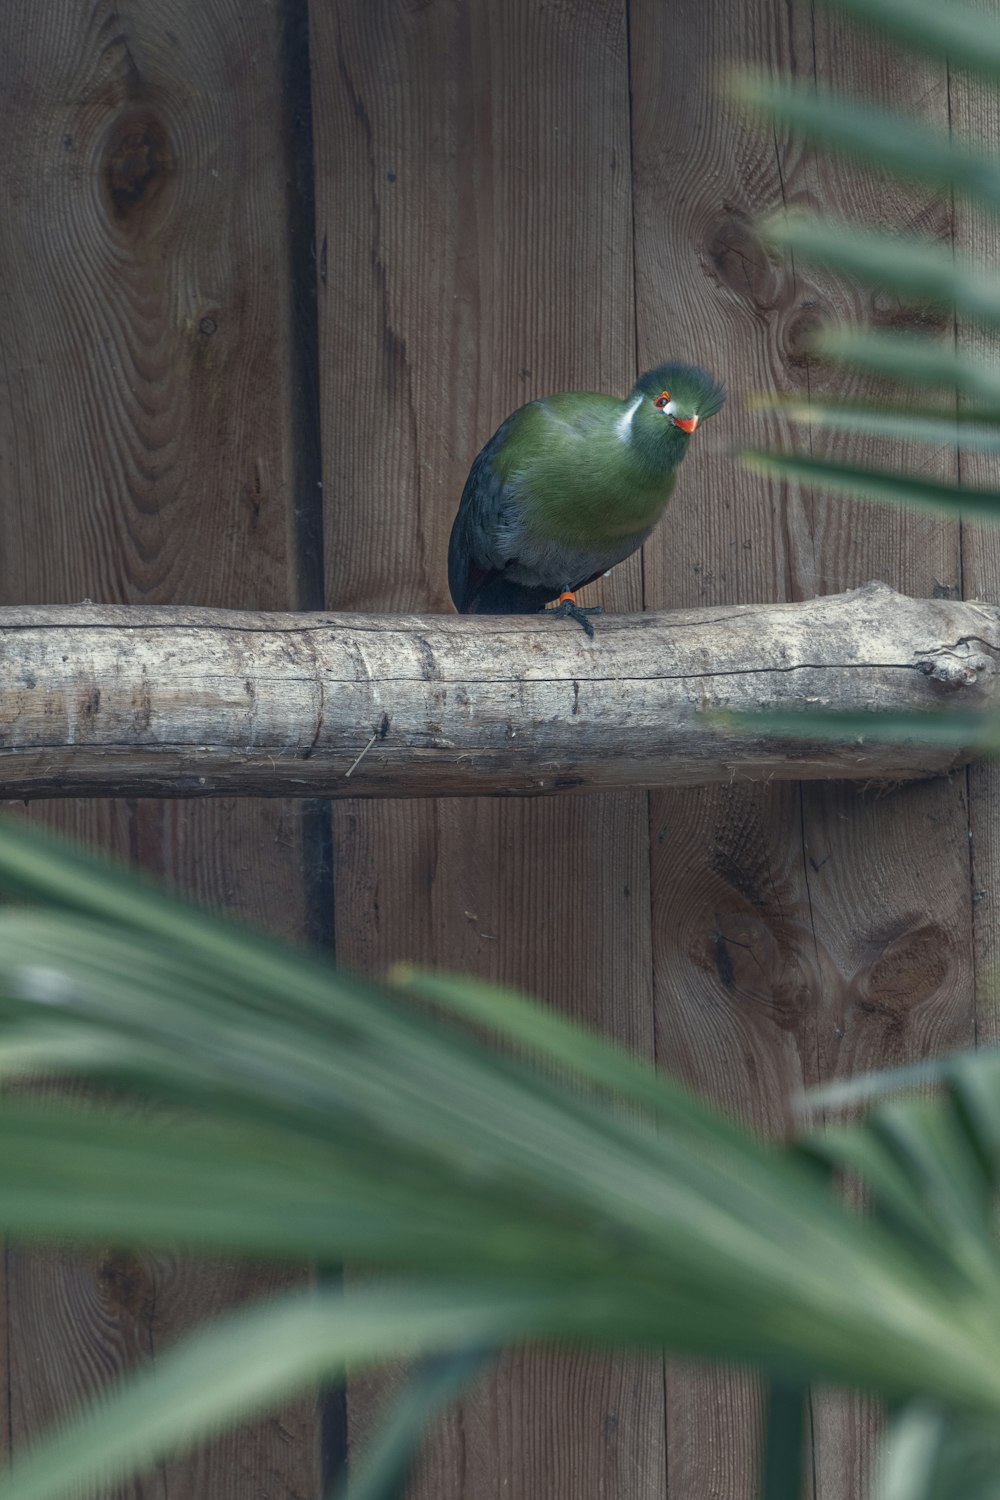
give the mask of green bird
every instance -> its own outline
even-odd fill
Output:
[[[593,636],[589,615],[599,613],[601,607],[582,609],[576,602],[575,591],[605,574],[641,546],[661,516],[675,487],[677,468],[699,423],[719,411],[725,400],[721,384],[700,367],[668,361],[641,376],[624,401],[601,393],[566,392],[531,401],[507,418],[477,456],[469,473],[450,535],[448,587],[459,613],[512,614],[540,612],[555,598],[560,603],[551,615],[569,615]]]

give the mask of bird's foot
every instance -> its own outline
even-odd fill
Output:
[[[604,611],[602,606],[581,607],[577,603],[575,595],[571,592],[564,592],[560,596],[557,606],[547,612],[554,616],[568,617],[579,623],[587,635],[592,638],[594,634],[594,629],[588,616],[600,614]]]

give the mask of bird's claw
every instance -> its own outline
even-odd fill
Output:
[[[584,607],[578,605],[574,599],[564,597],[555,607],[547,612],[555,616],[571,618],[579,624],[591,639],[594,635],[594,629],[588,617],[592,615],[597,615],[603,612],[603,605]]]

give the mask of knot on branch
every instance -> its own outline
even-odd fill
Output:
[[[937,649],[916,663],[918,669],[931,679],[950,689],[979,687],[984,689],[992,685],[997,673],[996,663],[986,643],[976,638],[964,638],[953,646]]]

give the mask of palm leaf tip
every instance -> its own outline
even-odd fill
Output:
[[[849,223],[820,219],[797,210],[788,210],[763,218],[756,228],[763,241],[824,264],[863,283],[893,293],[909,304],[940,306],[993,326],[1000,324],[1000,280],[982,271],[975,263],[955,256],[951,248],[899,232],[890,234],[861,230]]]
[[[808,455],[792,454],[768,450],[748,449],[742,451],[741,458],[746,465],[761,473],[797,481],[809,487],[845,493],[855,498],[889,502],[928,510],[940,514],[975,516],[996,524],[1000,522],[1000,491],[965,488],[959,484],[940,483],[898,471],[837,463]]]
[[[760,74],[746,73],[736,75],[731,91],[753,112],[767,116],[812,141],[912,179],[938,182],[975,198],[1000,199],[1000,167],[988,158],[952,146],[947,136],[899,113],[872,107],[863,100],[837,95],[813,84],[777,83]]]
[[[972,753],[988,755],[1000,752],[1000,713],[987,711],[965,711],[948,708],[890,711],[876,708],[853,710],[803,708],[763,709],[753,712],[713,711],[711,720],[723,728],[796,740],[861,743],[868,741],[917,743],[955,747],[956,755]]]
[[[824,0],[827,5],[851,15],[866,25],[882,31],[910,48],[926,53],[937,61],[947,58],[951,64],[989,75],[1000,75],[1000,27],[995,19],[978,7],[954,3],[943,4],[938,0]]]

